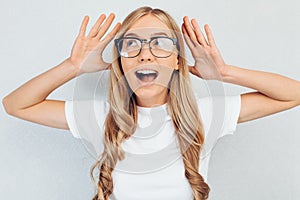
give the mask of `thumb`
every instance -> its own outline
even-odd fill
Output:
[[[202,78],[202,76],[201,75],[195,67],[196,66],[188,66],[189,68],[189,72],[196,76],[200,78]]]

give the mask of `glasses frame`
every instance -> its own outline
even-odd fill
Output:
[[[116,47],[118,51],[119,55],[125,58],[133,58],[139,56],[141,52],[143,47],[143,43],[148,44],[149,48],[150,51],[152,55],[158,58],[166,58],[171,56],[173,52],[168,56],[161,57],[159,56],[154,55],[151,49],[150,44],[153,40],[160,38],[165,38],[170,39],[173,43],[174,47],[175,45],[178,51],[178,42],[177,38],[175,38],[164,36],[155,36],[150,38],[149,41],[146,39],[142,39],[135,37],[121,37],[117,39],[114,40]],[[120,42],[124,39],[135,39],[141,42],[141,46],[137,55],[129,57],[125,57],[121,55]]]

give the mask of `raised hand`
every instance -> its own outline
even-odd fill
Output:
[[[211,31],[207,23],[204,27],[208,40],[208,42],[206,39],[201,31],[201,30],[195,19],[192,19],[190,24],[188,17],[186,15],[183,19],[182,30],[186,43],[190,50],[195,61],[195,66],[190,66],[190,72],[195,75],[203,79],[208,80],[222,80],[222,77],[225,73],[226,69],[226,65],[216,45]]]
[[[73,45],[71,55],[69,59],[74,66],[78,69],[78,75],[86,73],[96,72],[102,70],[109,69],[112,63],[108,63],[103,60],[102,54],[105,48],[109,43],[115,36],[120,27],[120,23],[117,23],[113,29],[110,33],[106,35],[106,37],[102,39],[105,34],[114,20],[115,16],[114,14],[110,14],[106,20],[104,24],[103,23],[106,17],[104,14],[101,14],[97,21],[91,29],[88,35],[86,37],[86,28],[89,20],[89,16],[85,16],[82,22],[79,33]]]

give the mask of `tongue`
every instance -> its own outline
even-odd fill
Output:
[[[154,74],[149,74],[145,75],[138,75],[138,77],[141,81],[145,82],[149,82],[153,81],[156,77],[156,75]]]

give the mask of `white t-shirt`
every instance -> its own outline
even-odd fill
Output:
[[[147,108],[138,106],[138,126],[135,133],[127,140],[122,143],[122,148],[126,152],[124,160],[118,161],[112,174],[114,187],[112,195],[110,197],[111,200],[164,200],[168,199],[189,200],[193,200],[193,194],[189,183],[184,174],[184,166],[175,135],[171,118],[167,111],[167,105],[166,104],[151,108]],[[210,153],[219,138],[228,134],[232,134],[236,129],[237,122],[240,111],[241,101],[240,95],[234,96],[219,96],[199,98],[197,101],[201,119],[205,130],[205,139],[204,148],[201,153],[199,172],[208,184],[207,177]],[[109,109],[108,101],[94,100],[84,101],[66,101],[65,108],[66,117],[70,130],[74,137],[83,139],[90,142],[94,148],[95,156],[99,156],[103,150],[103,136],[104,122]]]

